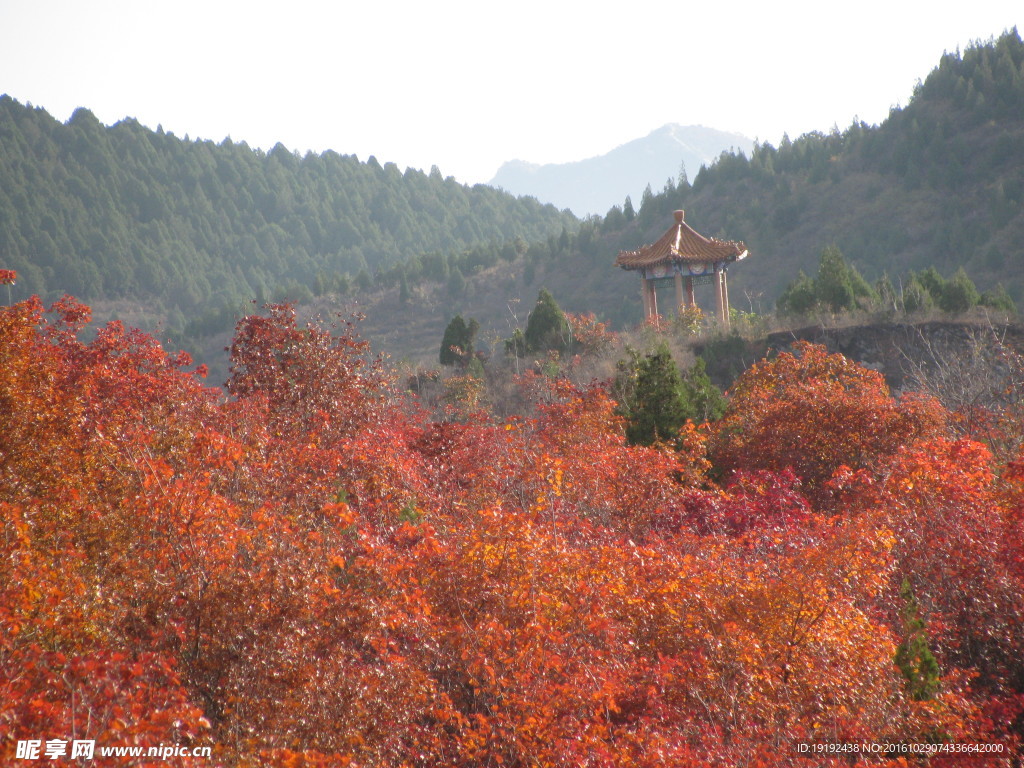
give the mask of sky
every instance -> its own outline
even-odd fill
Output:
[[[930,0],[862,0],[858,3],[634,0],[627,3],[597,3],[578,0],[519,0],[514,3],[454,0],[432,2],[280,0],[0,0],[0,92],[66,121],[77,107],[87,107],[107,126],[127,117],[193,139],[242,141],[267,150],[279,142],[298,153],[332,151],[427,170],[433,166],[465,183],[488,182],[503,162],[516,159],[537,163],[567,162],[597,156],[669,123],[704,125],[777,145],[782,136],[847,127],[856,118],[874,125],[909,100],[916,82],[925,78],[943,55],[1016,27],[1024,33],[1024,1],[974,0],[947,11]]]

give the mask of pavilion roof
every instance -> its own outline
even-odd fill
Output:
[[[620,251],[615,261],[615,265],[628,270],[647,268],[662,264],[682,263],[687,264],[708,264],[722,262],[732,262],[745,258],[748,254],[745,244],[741,242],[720,240],[716,238],[707,238],[694,231],[684,220],[684,211],[678,210],[674,212],[675,222],[658,241],[632,251]]]

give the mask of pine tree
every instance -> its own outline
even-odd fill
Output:
[[[439,362],[445,366],[464,365],[473,357],[473,347],[476,335],[479,329],[479,323],[473,318],[467,323],[459,313],[449,323],[445,330],[442,340],[439,355]]]
[[[915,273],[911,272],[907,280],[902,289],[902,300],[904,311],[908,314],[924,311],[931,307],[933,304],[932,296],[928,289],[924,286]]]
[[[938,300],[939,305],[942,310],[949,313],[965,313],[980,302],[980,296],[974,283],[967,275],[961,266],[951,279],[945,282]]]
[[[789,284],[777,300],[776,307],[779,313],[784,315],[805,316],[812,311],[816,303],[814,280],[809,277],[801,270],[795,281]]]
[[[919,617],[919,607],[908,580],[904,579],[900,589],[900,595],[905,603],[903,611],[904,637],[897,649],[894,660],[907,682],[907,690],[910,697],[918,701],[931,700],[938,691],[940,684],[940,673],[938,665],[928,646],[925,624]]]
[[[636,378],[631,400],[626,411],[626,437],[631,444],[650,445],[658,441],[668,441],[676,438],[680,429],[694,411],[686,396],[682,378],[667,346],[663,343],[636,364]]]
[[[641,202],[637,217],[639,224],[642,229],[646,229],[652,225],[658,213],[657,208],[657,203],[650,184],[647,184],[641,197]]]
[[[703,358],[697,357],[694,365],[688,372],[682,382],[685,399],[692,407],[689,417],[697,422],[713,421],[721,418],[725,413],[727,402],[721,391],[715,386],[706,373],[706,364]]]
[[[831,245],[824,249],[820,258],[819,269],[815,284],[815,294],[819,302],[834,312],[855,308],[855,293],[849,269],[840,251],[837,246]]]
[[[568,351],[570,347],[570,329],[564,314],[551,294],[547,289],[542,288],[539,292],[537,301],[528,318],[525,334],[526,347],[528,351],[535,352],[551,350]]]
[[[979,304],[1000,311],[1011,313],[1016,313],[1016,306],[1012,299],[1008,294],[1002,283],[998,283],[994,288],[984,292],[979,299]]]
[[[848,273],[851,285],[854,295],[855,303],[860,302],[862,306],[868,306],[872,303],[878,301],[878,294],[860,273],[856,266],[850,265],[848,269]]]
[[[690,185],[686,168],[685,161],[681,161],[677,179],[677,189],[682,188],[688,189]]]
[[[356,276],[355,280],[356,286],[360,292],[366,293],[370,291],[373,286],[373,281],[366,269],[360,269]]]
[[[936,302],[940,301],[946,285],[946,281],[937,270],[934,266],[930,266],[922,271],[918,277],[919,282],[928,292],[933,300]]]
[[[481,382],[485,380],[485,372],[483,364],[480,358],[474,355],[467,366],[466,371],[468,375]]]

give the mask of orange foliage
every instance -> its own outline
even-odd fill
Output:
[[[617,334],[609,330],[606,323],[598,321],[593,313],[580,314],[566,313],[565,317],[571,331],[574,343],[583,354],[596,355],[604,354],[617,343]]]
[[[913,442],[943,435],[946,416],[936,400],[918,397],[891,398],[882,376],[820,346],[797,341],[793,353],[781,352],[776,359],[758,362],[739,377],[731,391],[726,416],[715,425],[711,456],[723,471],[752,470],[793,471],[812,495],[842,466],[854,469],[870,466]]]
[[[1020,665],[1021,639],[1024,635],[1024,617],[1019,608],[1024,602],[1024,581],[1020,577],[1021,537],[1011,533],[1014,523],[1013,506],[1000,504],[989,449],[969,440],[932,440],[893,457],[884,470],[869,518],[897,533],[897,572],[910,580],[933,633],[936,648],[947,662],[979,673],[978,683],[998,687],[1008,678],[1024,674]]]
[[[848,757],[800,753],[800,743],[949,741],[1016,744],[1012,723],[1020,710],[1021,554],[1022,484],[1015,464],[998,479],[983,447],[941,439],[942,418],[933,403],[891,400],[876,375],[812,347],[756,367],[738,383],[726,421],[711,434],[687,426],[676,450],[628,446],[606,389],[535,379],[536,414],[502,421],[476,410],[455,421],[432,421],[399,396],[350,328],[299,327],[287,306],[242,320],[233,350],[230,398],[203,386],[185,358],[168,356],[152,338],[111,323],[87,343],[79,338],[88,310],[68,298],[46,312],[36,300],[0,310],[0,730],[6,763],[17,739],[95,738],[99,744],[210,744],[215,765],[326,766],[840,766]],[[942,673],[940,693],[930,701],[913,700],[893,659],[903,630],[896,586],[905,575],[912,580]],[[877,755],[875,765],[900,765],[898,756]]]

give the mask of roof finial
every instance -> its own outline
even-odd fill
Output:
[[[675,210],[674,213],[675,221],[680,224],[684,222],[685,210]]]

